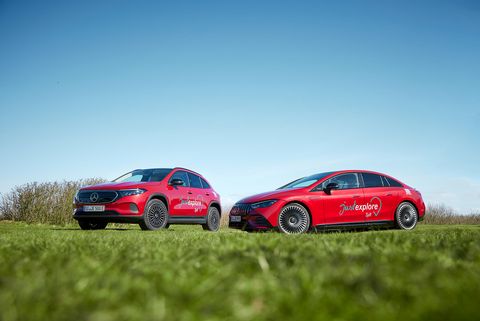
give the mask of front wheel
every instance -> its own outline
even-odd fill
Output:
[[[203,229],[206,230],[215,232],[219,230],[220,226],[220,214],[217,208],[213,207],[210,207],[207,217],[207,221],[206,224],[202,224]]]
[[[293,203],[285,206],[281,211],[279,215],[278,224],[280,231],[287,234],[299,234],[307,232],[310,226],[310,217],[308,212],[305,207],[297,203]]]
[[[416,209],[411,203],[407,202],[402,202],[398,207],[395,214],[395,222],[397,227],[404,230],[410,230],[414,229],[418,221],[418,214]]]
[[[144,212],[143,219],[140,223],[141,230],[156,230],[164,228],[168,222],[168,217],[169,217],[167,208],[165,204],[160,200],[154,199],[149,201],[145,208]]]
[[[78,220],[78,223],[81,229],[84,230],[96,230],[105,229],[108,224],[107,222],[93,222],[85,220]]]

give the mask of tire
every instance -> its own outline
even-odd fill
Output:
[[[220,227],[220,214],[217,208],[213,207],[210,207],[209,210],[207,217],[207,222],[206,224],[202,224],[203,229],[206,230],[214,232],[218,231]]]
[[[280,231],[286,234],[301,234],[307,232],[310,227],[310,217],[308,212],[305,207],[297,203],[292,203],[283,207],[279,215],[278,222],[278,226]]]
[[[412,203],[406,202],[402,202],[398,207],[395,213],[395,223],[397,228],[405,230],[413,230],[418,222],[418,213],[415,207]]]
[[[142,221],[139,224],[142,230],[156,230],[164,228],[168,222],[169,216],[168,211],[166,205],[161,201],[156,199],[152,199],[154,200],[149,201],[146,206],[144,212]]]
[[[84,230],[98,230],[105,229],[108,224],[107,222],[93,222],[85,220],[78,220],[78,223],[81,229]]]

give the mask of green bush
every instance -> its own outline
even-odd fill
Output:
[[[453,209],[442,204],[432,204],[428,205],[423,223],[428,224],[480,224],[480,214],[476,213],[472,213],[467,215],[461,214],[456,213]]]
[[[16,221],[23,221],[29,223],[39,223],[63,225],[74,222],[72,215],[72,205],[74,195],[79,188],[83,186],[104,182],[105,180],[96,178],[76,181],[50,182],[40,183],[36,182],[14,187],[10,192],[2,196],[0,204],[0,219]]]

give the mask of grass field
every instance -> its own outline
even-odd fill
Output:
[[[480,226],[431,226],[423,225],[411,232],[393,230],[360,232],[311,234],[292,236],[270,233],[250,234],[223,229],[218,233],[204,232],[200,227],[174,226],[165,231],[141,232],[137,226],[101,231],[79,231],[76,226],[66,227],[0,222],[0,320],[291,320],[458,320],[477,319],[480,294]]]

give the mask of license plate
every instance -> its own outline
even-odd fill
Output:
[[[101,212],[105,211],[105,206],[103,205],[85,205],[87,206],[83,206],[83,211],[86,212]]]
[[[233,222],[241,222],[241,216],[230,216],[230,221]]]

